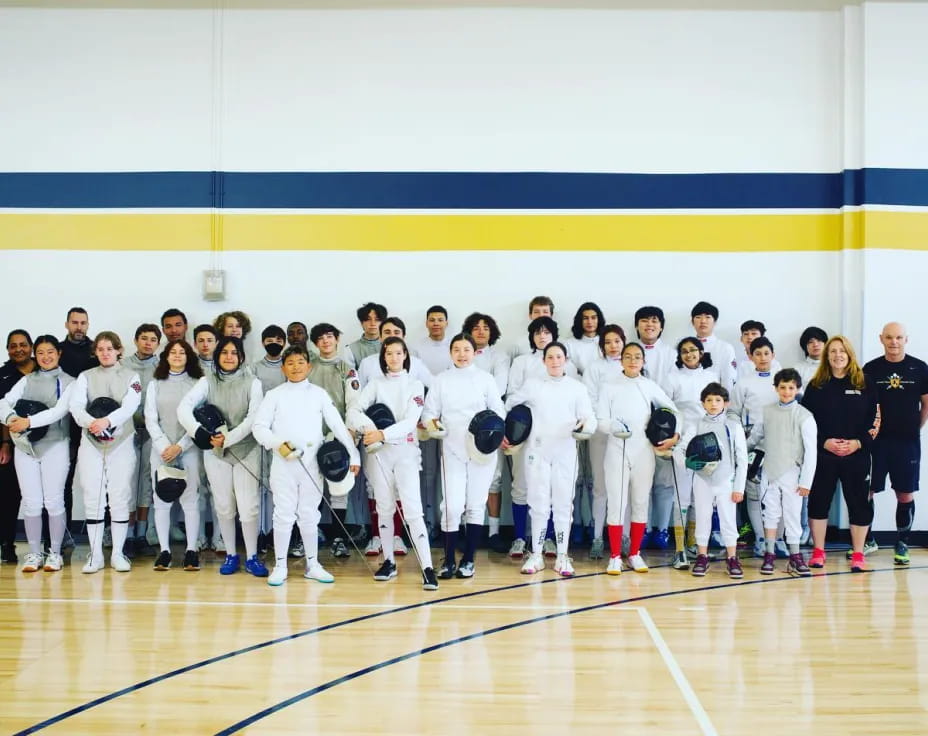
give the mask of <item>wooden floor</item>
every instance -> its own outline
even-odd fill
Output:
[[[72,564],[59,573],[24,574],[11,564],[0,567],[0,731],[75,734],[292,734],[634,734],[638,736],[716,734],[917,735],[928,731],[928,551],[914,550],[910,568],[893,570],[891,550],[869,557],[872,573],[850,575],[843,554],[832,554],[825,574],[808,579],[758,575],[758,560],[748,560],[743,582],[729,581],[719,562],[702,581],[673,569],[656,553],[650,573],[607,577],[601,565],[577,558],[577,577],[557,580],[552,570],[532,577],[520,576],[518,563],[481,552],[475,579],[442,582],[439,592],[422,592],[413,556],[401,561],[398,579],[376,584],[357,555],[346,561],[323,560],[338,579],[330,586],[304,580],[295,561],[287,584],[275,589],[245,574],[222,578],[212,557],[200,572],[153,572],[151,558],[141,558],[130,573],[80,574],[84,550],[79,547]]]

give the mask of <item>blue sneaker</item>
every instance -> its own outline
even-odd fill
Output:
[[[256,577],[268,577],[269,572],[264,563],[255,555],[252,556],[245,561],[245,570]]]
[[[644,534],[641,541],[640,549],[643,550],[652,549],[652,539],[653,535],[651,530],[647,530]]]
[[[668,529],[661,529],[652,535],[652,545],[654,549],[665,551],[669,548],[670,544],[669,533]]]
[[[236,573],[240,567],[240,559],[239,555],[231,555],[227,554],[224,561],[220,567],[220,574],[225,575],[230,575]]]

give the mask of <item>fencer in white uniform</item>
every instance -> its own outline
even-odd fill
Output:
[[[507,397],[507,409],[520,404],[526,404],[532,412],[532,429],[526,444],[518,454],[524,457],[533,535],[532,551],[522,566],[522,574],[534,574],[545,568],[543,553],[548,519],[553,516],[556,548],[555,572],[563,576],[574,575],[573,565],[567,554],[577,468],[577,440],[592,435],[596,428],[596,417],[586,388],[576,379],[565,375],[567,360],[566,348],[560,343],[552,342],[543,349],[542,356],[546,372],[543,378],[531,378]]]
[[[494,377],[473,364],[475,345],[472,336],[462,333],[453,338],[450,344],[450,354],[455,366],[437,375],[427,396],[421,422],[432,435],[441,438],[444,492],[440,510],[440,525],[445,534],[445,557],[438,576],[443,579],[472,577],[474,573],[474,553],[483,528],[484,511],[497,462],[496,453],[474,458],[469,452],[468,441],[469,423],[479,411],[490,410],[503,418],[504,408]],[[455,552],[458,530],[463,517],[466,528],[466,546],[459,568],[455,563]]]
[[[433,568],[427,531],[422,512],[419,484],[420,455],[418,445],[417,428],[424,405],[424,385],[409,374],[410,360],[408,350],[402,338],[394,336],[383,339],[380,356],[381,376],[363,388],[355,406],[348,408],[347,422],[350,429],[362,433],[365,447],[376,450],[369,454],[365,470],[373,489],[378,513],[379,533],[389,539],[393,530],[392,518],[397,508],[397,497],[401,503],[403,515],[423,572],[423,587],[430,590],[437,589],[437,577]],[[392,413],[396,423],[380,431],[364,412],[375,403],[385,404]],[[384,562],[375,575],[377,581],[386,581],[397,576],[393,548],[388,544],[383,546]]]
[[[667,375],[673,368],[676,355],[672,347],[664,343],[662,336],[665,325],[665,318],[663,310],[658,306],[641,306],[635,313],[635,325],[638,338],[645,351],[645,364],[644,375],[663,387]]]
[[[80,486],[83,492],[90,551],[82,572],[95,573],[103,568],[103,523],[105,507],[109,504],[113,544],[111,567],[120,572],[130,571],[131,565],[123,552],[127,535],[130,505],[130,489],[136,466],[136,457],[132,439],[135,432],[132,419],[141,402],[142,387],[138,375],[117,363],[122,344],[115,332],[100,332],[94,340],[94,353],[101,365],[80,373],[73,386],[70,401],[70,411],[76,423],[84,430],[78,452],[77,471]],[[110,398],[120,406],[105,417],[95,418],[88,413],[87,407],[97,398]]]
[[[579,374],[583,375],[589,366],[601,357],[600,342],[600,336],[605,325],[605,320],[601,309],[593,302],[585,302],[580,306],[575,314],[571,330],[571,337],[567,338],[564,342],[571,360],[575,365]]]
[[[287,349],[283,355],[283,370],[287,381],[266,394],[256,414],[252,429],[255,439],[273,456],[269,478],[275,499],[274,510],[274,533],[275,565],[267,581],[273,586],[282,584],[288,577],[287,552],[294,520],[299,524],[304,544],[306,560],[304,577],[326,583],[334,582],[334,578],[318,561],[318,539],[319,507],[322,502],[323,479],[318,468],[317,453],[324,441],[323,426],[327,427],[348,452],[350,471],[356,475],[360,468],[360,460],[352,438],[331,398],[325,390],[307,381],[311,368],[308,350],[300,344]]]
[[[235,549],[235,516],[237,510],[246,550],[245,570],[257,577],[267,577],[268,571],[257,555],[259,501],[258,494],[259,449],[251,431],[254,416],[262,398],[261,382],[246,368],[244,347],[240,338],[228,336],[219,339],[214,357],[216,370],[200,379],[181,401],[178,407],[178,419],[189,434],[194,437],[200,426],[193,413],[194,409],[205,403],[216,405],[226,422],[227,432],[216,432],[211,439],[212,449],[204,452],[203,459],[212,492],[214,506],[227,548],[227,555],[220,569],[220,574],[229,575],[240,569],[240,559]]]
[[[596,412],[600,431],[608,437],[605,457],[606,485],[608,498],[607,521],[610,546],[610,560],[606,572],[617,576],[622,570],[621,548],[622,530],[626,505],[630,503],[631,511],[629,565],[637,572],[647,572],[648,568],[640,553],[641,542],[647,525],[649,496],[655,470],[655,451],[668,451],[679,438],[682,418],[674,404],[657,384],[641,375],[644,364],[644,349],[635,342],[626,345],[622,352],[623,373],[600,388]],[[670,409],[676,416],[677,434],[654,448],[645,433],[652,412],[652,407]]]
[[[736,354],[731,344],[722,340],[715,335],[714,331],[719,314],[717,307],[707,302],[702,301],[695,304],[691,311],[691,321],[697,336],[703,344],[704,351],[711,356],[712,363],[719,370],[721,383],[730,393],[736,380],[736,371],[737,367]]]
[[[43,568],[47,571],[59,571],[63,564],[61,548],[66,526],[64,488],[69,468],[69,405],[73,378],[59,368],[60,348],[58,340],[50,335],[41,335],[34,341],[33,350],[38,369],[20,379],[0,401],[0,418],[9,428],[15,444],[14,465],[22,494],[21,508],[29,550],[24,559],[22,572],[33,572]],[[20,399],[42,402],[47,408],[29,416],[18,416],[14,408]],[[50,547],[47,557],[42,554],[42,524],[41,513],[43,507],[48,511]],[[47,428],[44,437],[33,442],[28,439],[28,429]]]

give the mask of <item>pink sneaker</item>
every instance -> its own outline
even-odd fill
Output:
[[[814,548],[812,555],[809,561],[809,567],[814,568],[824,568],[826,560],[826,555],[824,549]]]

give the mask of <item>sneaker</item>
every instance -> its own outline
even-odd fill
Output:
[[[652,535],[652,548],[657,550],[666,551],[670,546],[670,537],[668,529],[660,529]]]
[[[166,550],[160,552],[154,564],[154,570],[159,571],[165,571],[169,569],[171,565],[172,557],[171,552]]]
[[[708,555],[698,554],[693,565],[691,573],[693,576],[700,577],[705,576],[709,568],[709,560],[707,556]]]
[[[865,558],[863,553],[854,553],[851,560],[850,569],[852,573],[861,573],[867,570]]]
[[[47,572],[60,571],[63,566],[63,559],[62,555],[51,552],[45,556],[44,569]]]
[[[405,556],[409,553],[406,545],[403,540],[401,536],[394,536],[393,541],[394,550],[394,554],[398,556]]]
[[[777,540],[775,544],[775,554],[776,558],[781,559],[788,559],[789,555],[788,548],[784,540]]]
[[[225,543],[221,536],[218,536],[215,540],[213,547],[214,551],[219,555],[227,554],[227,548]]]
[[[632,570],[638,573],[647,573],[649,569],[642,556],[639,554],[637,555],[633,555],[628,558],[628,562]]]
[[[620,554],[610,558],[606,570],[606,574],[616,576],[621,575],[623,566],[622,558]]]
[[[754,542],[753,549],[753,556],[757,558],[764,558],[766,554],[766,544],[764,539],[759,539]]]
[[[735,579],[739,579],[743,577],[743,569],[738,558],[733,556],[728,558],[726,562],[729,577]]]
[[[184,571],[198,571],[200,568],[199,556],[197,550],[186,550],[184,558],[183,567]]]
[[[473,577],[475,572],[475,566],[473,561],[462,561],[457,570],[456,577],[463,579]]]
[[[772,553],[766,553],[762,564],[760,568],[760,573],[764,575],[772,575],[775,571],[775,562],[776,556]]]
[[[522,560],[526,551],[526,541],[521,538],[515,538],[508,552],[510,559]]]
[[[432,567],[428,567],[423,570],[423,590],[430,591],[438,590],[439,586],[438,579],[434,570]]]
[[[124,543],[122,553],[127,559],[132,560],[136,558],[141,553],[136,538],[132,537],[128,537]]]
[[[289,557],[297,559],[305,557],[305,549],[304,545],[302,541],[298,541],[290,547],[289,552]]]
[[[186,543],[186,533],[176,524],[170,525],[169,536],[169,541],[176,543]]]
[[[602,537],[592,539],[589,555],[589,560],[596,560],[604,558],[604,541]]]
[[[118,572],[127,572],[131,570],[131,562],[123,555],[122,555],[115,552],[111,554],[110,564],[112,568]]]
[[[263,561],[255,555],[253,555],[247,559],[244,566],[246,571],[256,577],[269,577],[269,572]]]
[[[240,567],[240,555],[231,555],[227,554],[219,570],[220,574],[225,575],[230,575],[236,573]]]
[[[112,538],[111,529],[108,527],[104,529],[103,536],[103,548],[112,548]]]
[[[549,538],[550,539],[546,539],[543,545],[543,553],[546,558],[557,558],[557,546],[554,540]]]
[[[333,556],[337,558],[346,558],[350,557],[350,551],[344,539],[340,537],[334,539],[331,549]]]
[[[96,556],[88,556],[86,563],[82,568],[82,574],[93,574],[103,569],[104,565],[104,561],[102,555]]]
[[[197,551],[204,551],[210,549],[210,543],[205,536],[200,536],[197,540]]]
[[[685,552],[681,550],[675,554],[672,563],[672,568],[679,570],[687,570],[690,566],[688,559]]]
[[[556,573],[564,577],[571,577],[575,574],[571,559],[565,554],[558,554],[554,567]]]
[[[369,541],[365,548],[364,552],[365,556],[374,557],[380,555],[382,547],[381,546],[381,541],[379,536],[374,536]]]
[[[910,564],[910,558],[908,548],[904,542],[898,541],[895,546],[894,551],[894,564],[904,566]]]
[[[268,585],[276,587],[282,585],[287,580],[288,574],[288,568],[286,564],[277,564],[273,569],[268,576]]]
[[[642,538],[640,545],[640,549],[644,550],[647,549],[652,549],[654,531],[653,533],[651,530],[646,530]]]
[[[150,524],[147,529],[144,538],[137,538],[137,541],[141,541],[147,543],[148,546],[158,546],[159,543],[157,535],[157,530],[155,529],[153,524]]]
[[[539,553],[532,553],[527,556],[521,568],[521,573],[530,575],[535,574],[545,569],[545,563],[543,555]]]
[[[24,563],[21,569],[25,573],[36,572],[44,567],[44,556],[40,553],[29,552],[24,557]]]
[[[806,563],[802,553],[796,553],[798,554],[791,555],[787,564],[787,573],[805,577],[812,575],[811,571]]]
[[[334,583],[334,577],[320,564],[316,558],[307,561],[306,568],[304,574],[304,578],[314,580],[321,583]]]
[[[824,550],[819,548],[814,548],[810,559],[808,565],[811,568],[818,568],[816,569],[824,568],[826,560],[826,555]]]
[[[454,560],[449,561],[447,560],[443,560],[439,572],[438,577],[444,580],[451,579],[455,576],[457,568],[456,564]]]
[[[507,552],[507,546],[499,533],[489,536],[488,543],[490,550],[496,553],[503,554]]]
[[[879,551],[879,544],[872,538],[866,540],[863,548],[863,552],[864,556],[868,556],[878,551]]]
[[[396,564],[390,560],[384,560],[381,566],[374,575],[374,579],[377,581],[387,581],[397,576],[397,571]]]

